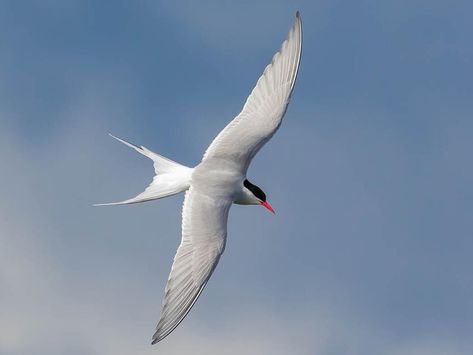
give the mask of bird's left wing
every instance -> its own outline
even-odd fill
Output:
[[[235,118],[221,131],[208,148],[202,160],[211,159],[221,159],[230,160],[245,172],[254,156],[259,150],[273,135],[279,127],[286,110],[296,79],[300,61],[302,45],[302,26],[299,13],[297,13],[294,23],[289,32],[288,37],[283,43],[279,52],[275,54],[271,62],[265,69],[247,100],[240,114]]]
[[[157,343],[168,335],[176,328],[189,312],[204,288],[218,262],[220,257],[224,250],[225,246],[228,214],[232,201],[212,198],[201,192],[196,187],[192,187],[187,191],[184,203],[182,221],[182,237],[180,245],[176,253],[165,291],[160,320],[152,340],[152,344]]]

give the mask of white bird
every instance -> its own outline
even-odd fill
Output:
[[[275,54],[271,62],[265,69],[247,100],[241,112],[220,132],[207,149],[201,162],[194,168],[189,168],[157,154],[142,146],[136,146],[112,135],[116,139],[151,159],[154,163],[155,175],[151,184],[138,196],[124,201],[99,205],[119,205],[136,203],[158,199],[186,191],[182,214],[182,239],[175,256],[165,290],[160,319],[152,339],[152,344],[159,342],[173,331],[187,315],[203,290],[224,251],[227,233],[227,218],[232,203],[247,205],[261,205],[274,213],[271,205],[267,202],[265,193],[257,186],[249,182],[246,177],[248,167],[253,157],[278,129],[285,113],[295,84],[301,56],[302,40],[302,28],[299,12],[297,12],[294,23],[279,52]]]

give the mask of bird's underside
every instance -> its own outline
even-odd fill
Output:
[[[224,250],[226,241],[228,213],[232,203],[251,204],[259,203],[271,210],[261,189],[245,180],[248,167],[253,157],[278,129],[285,114],[296,79],[301,55],[302,39],[302,30],[300,16],[297,12],[294,23],[279,52],[275,54],[271,62],[265,69],[247,100],[241,112],[220,132],[207,149],[201,163],[193,169],[184,166],[161,156],[143,147],[136,146],[117,137],[120,141],[153,160],[156,174],[151,183],[145,191],[134,198],[110,204],[128,204],[154,200],[186,191],[182,214],[182,238],[175,257],[165,290],[160,319],[152,340],[153,344],[159,342],[173,331],[187,315],[206,285]]]

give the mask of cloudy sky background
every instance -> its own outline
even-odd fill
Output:
[[[0,354],[100,355],[158,354],[317,354],[456,355],[473,353],[473,188],[473,103],[472,3],[465,1],[238,1],[164,2],[160,1],[108,2],[66,0],[24,1],[2,0],[0,10]],[[301,10],[304,29],[304,49],[298,84],[281,130],[256,158],[248,177],[264,189],[277,212],[276,217],[257,207],[232,207],[226,251],[204,293],[188,317],[173,334],[153,348],[149,343],[159,315],[162,293],[179,239],[182,196],[129,207],[92,208],[93,203],[119,200],[136,195],[149,183],[153,172],[151,162],[106,136],[109,131],[192,167],[197,164],[210,141],[241,108],[254,83],[286,35],[296,10]]]

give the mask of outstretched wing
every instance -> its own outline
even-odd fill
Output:
[[[232,201],[214,199],[198,191],[195,187],[191,187],[187,193],[184,201],[182,221],[182,240],[175,256],[170,275],[166,286],[161,315],[157,328],[152,340],[152,344],[157,343],[168,335],[176,328],[189,312],[207,283],[223,252],[225,247],[228,214]]]
[[[274,55],[271,63],[265,69],[247,100],[240,114],[235,118],[221,131],[208,148],[202,160],[213,159],[224,159],[233,161],[245,172],[254,156],[259,150],[273,135],[279,127],[286,110],[296,79],[300,61],[302,44],[302,26],[300,16],[297,12],[294,24],[290,30],[287,39],[283,43],[280,51]]]

